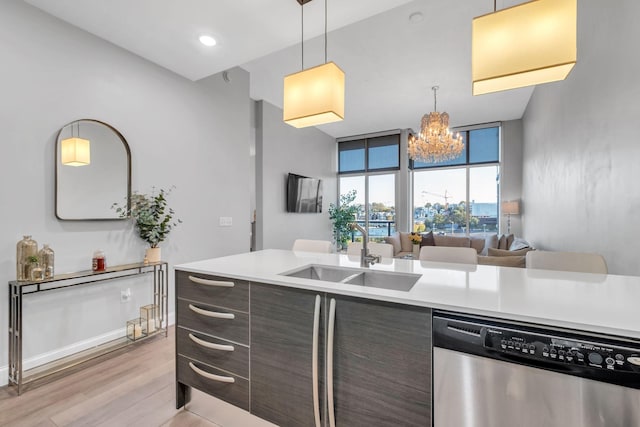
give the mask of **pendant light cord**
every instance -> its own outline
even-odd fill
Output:
[[[434,112],[437,112],[437,91],[439,88],[439,86],[433,86],[432,89],[434,93]]]
[[[325,65],[327,62],[327,0],[325,0],[325,15],[324,42],[325,48],[324,52],[325,56]]]
[[[304,4],[301,4],[301,69],[304,70]],[[327,25],[327,0],[325,0],[325,11],[324,34],[324,62],[326,65],[328,56],[327,53],[327,30],[328,26]]]

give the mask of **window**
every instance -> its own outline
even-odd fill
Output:
[[[339,173],[356,172],[360,172],[365,170],[365,140],[358,140],[356,141],[348,141],[339,143]]]
[[[420,232],[425,231],[452,233],[458,233],[465,232],[466,222],[466,176],[465,169],[457,168],[453,169],[439,169],[414,173],[414,231]]]
[[[470,234],[482,232],[492,232],[497,233],[498,229],[498,211],[499,189],[499,166],[493,165],[491,166],[473,167],[469,169],[469,200],[470,204],[469,217],[469,228]]]
[[[339,161],[339,194],[344,194],[352,190],[356,190],[356,198],[354,202],[359,207],[357,221],[368,230],[370,240],[381,241],[385,237],[395,232],[396,176],[400,166],[400,134],[394,134],[356,140],[342,141],[338,143]],[[355,230],[352,236],[352,240],[361,240],[362,236]]]
[[[414,161],[410,161],[410,169],[440,168],[448,166],[458,166],[489,163],[499,163],[499,127],[489,127],[472,130],[460,131],[465,146],[462,152],[457,158],[443,162],[435,163],[429,163]]]
[[[498,222],[499,178],[499,126],[461,131],[466,149],[455,159],[440,163],[409,162],[413,172],[413,231],[433,231],[438,233],[457,234],[469,234],[489,232],[497,232]]]
[[[338,142],[339,160],[339,174],[359,172],[368,172],[375,171],[399,169],[399,155],[400,145],[399,134],[362,139]]]

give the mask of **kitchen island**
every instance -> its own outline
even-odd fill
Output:
[[[360,259],[342,254],[325,254],[276,250],[267,250],[178,265],[176,268],[177,324],[177,407],[188,403],[190,387],[195,387],[261,417],[281,425],[366,425],[431,425],[432,362],[431,321],[433,311],[484,317],[622,337],[634,340],[640,339],[636,302],[640,300],[640,278],[633,277],[390,259],[374,265],[367,270],[391,278],[390,272],[404,278],[416,274],[416,283],[407,290],[349,284],[287,275],[309,266],[329,266],[345,269],[360,269]]]
[[[638,305],[640,301],[640,277],[525,269],[479,265],[478,266],[399,259],[386,259],[381,263],[373,265],[370,270],[421,274],[422,278],[407,292],[289,277],[280,274],[311,264],[315,264],[359,268],[359,258],[342,254],[297,253],[283,250],[266,250],[177,265],[176,270],[216,275],[244,280],[370,299],[494,317],[640,339],[640,322]]]

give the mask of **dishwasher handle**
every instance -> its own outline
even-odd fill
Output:
[[[436,316],[433,316],[433,340],[434,346],[453,349],[465,348],[469,346],[476,347],[484,347],[486,335],[486,326],[456,319]]]

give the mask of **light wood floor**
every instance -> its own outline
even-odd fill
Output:
[[[168,426],[193,427],[217,427],[214,423],[190,411],[175,409],[175,388],[174,331],[171,327],[168,338],[159,336],[129,347],[122,353],[80,369],[54,381],[28,390],[17,396],[14,388],[0,387],[0,426],[109,426],[164,427]]]

